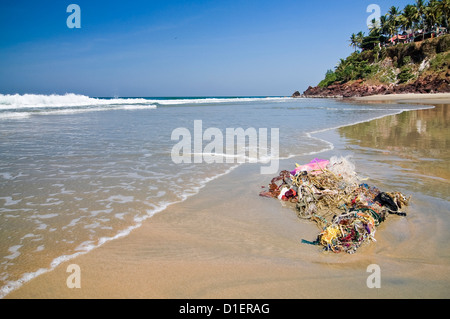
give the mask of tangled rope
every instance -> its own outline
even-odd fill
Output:
[[[305,165],[297,165],[296,169],[290,172],[285,170],[280,172],[279,176],[272,179],[268,191],[260,192],[261,196],[276,198],[292,203],[296,210],[299,218],[309,219],[317,224],[321,230],[315,241],[302,240],[303,243],[321,245],[326,251],[354,253],[363,243],[375,241],[376,227],[387,218],[388,214],[395,214],[403,216],[407,214],[399,210],[408,205],[410,199],[399,192],[386,193],[381,191],[377,188],[361,182],[354,170],[354,166],[345,158],[340,159],[333,157],[330,161],[316,159]]]

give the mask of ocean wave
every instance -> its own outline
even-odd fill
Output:
[[[21,95],[17,94],[11,95],[0,94],[0,110],[7,110],[29,108],[39,108],[87,106],[122,105],[147,105],[156,103],[162,105],[203,104],[220,103],[253,102],[257,101],[280,102],[291,100],[291,98],[285,97],[249,97],[199,98],[97,98],[71,93],[67,93],[63,95],[50,94],[52,95],[34,94],[27,94]]]
[[[289,97],[223,97],[176,98],[97,98],[71,93],[67,93],[63,95],[26,94],[22,95],[0,94],[0,120],[15,119],[24,119],[34,115],[62,115],[113,110],[134,110],[155,109],[159,106],[167,107],[174,106],[223,104],[244,103],[259,102],[280,103],[289,101],[293,99]]]
[[[92,98],[87,96],[70,93],[63,95],[37,95],[33,94],[17,95],[4,95],[0,94],[0,120],[17,119],[23,119],[28,118],[33,115],[62,115],[113,110],[133,110],[154,109],[158,107],[150,100],[142,98]]]
[[[94,98],[83,95],[81,95],[70,93],[63,95],[55,95],[27,94],[21,95],[17,94],[13,95],[6,95],[0,94],[0,110],[12,110],[32,108],[70,107],[79,106],[93,106],[116,105],[148,104],[153,102],[143,98]]]
[[[0,112],[0,119],[22,119],[27,118],[31,116],[31,113],[29,112]]]
[[[170,99],[172,98],[158,99],[148,99],[153,103],[163,106],[171,106],[191,104],[199,104],[197,105],[206,104],[225,104],[253,102],[283,102],[292,101],[292,98],[288,97],[225,97],[209,98],[205,97],[203,98],[178,98]]]

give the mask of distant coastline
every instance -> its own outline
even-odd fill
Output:
[[[347,81],[336,81],[326,85],[309,86],[307,90],[302,93],[296,91],[291,97],[333,97],[338,98],[361,97],[375,95],[408,94],[415,93],[450,93],[450,35],[445,35],[438,38],[429,39],[419,43],[399,44],[386,50],[386,56],[382,59],[375,60],[373,51],[367,51],[352,54],[351,58],[358,62],[363,61],[375,71],[360,78]],[[409,80],[405,82],[401,81],[402,74],[408,74]],[[385,83],[379,79],[384,79],[392,77],[389,83]],[[411,56],[418,57],[411,60]]]

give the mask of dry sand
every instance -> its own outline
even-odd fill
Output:
[[[246,164],[226,175],[211,182],[196,195],[181,203],[175,204],[151,218],[128,236],[108,243],[86,254],[59,265],[56,269],[35,278],[9,294],[6,298],[408,298],[450,298],[450,261],[447,230],[450,224],[448,214],[448,179],[437,176],[416,175],[409,164],[402,155],[389,150],[389,145],[380,145],[376,148],[370,148],[351,138],[351,130],[322,132],[321,137],[333,141],[335,150],[318,155],[324,159],[333,155],[352,155],[359,171],[370,177],[370,181],[381,187],[398,187],[402,190],[412,189],[414,201],[408,211],[408,217],[391,216],[380,226],[376,234],[377,242],[360,248],[354,255],[321,252],[318,247],[299,243],[303,239],[314,240],[319,229],[309,221],[300,220],[291,209],[282,206],[279,201],[258,196],[262,185],[267,185],[273,176],[259,175],[259,165]],[[420,102],[450,104],[450,95],[388,96],[357,99],[361,101],[393,101],[414,100]],[[66,270],[69,264],[78,264],[81,270],[81,288],[67,288],[66,281],[70,274]],[[380,265],[381,272],[381,288],[368,288],[366,281],[369,275],[366,268],[372,264]],[[298,161],[310,161],[309,156],[281,162],[280,169],[289,169]],[[417,186],[420,180],[425,181],[428,192]],[[444,187],[443,194],[429,190]],[[448,110],[448,106],[441,105],[439,111]],[[445,128],[441,134],[449,134]]]

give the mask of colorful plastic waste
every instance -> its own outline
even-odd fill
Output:
[[[303,165],[296,164],[296,168],[293,171],[289,172],[293,175],[297,175],[296,174],[301,171],[305,171],[312,174],[319,174],[321,173],[323,169],[325,169],[329,162],[328,160],[319,159],[315,158],[310,163]]]
[[[309,219],[317,224],[321,231],[314,241],[301,240],[304,243],[323,246],[326,251],[354,253],[363,244],[372,241],[376,241],[374,236],[377,228],[390,214],[406,216],[405,212],[401,211],[409,202],[410,198],[399,192],[382,192],[377,188],[361,182],[365,180],[357,176],[354,166],[347,158],[333,157],[329,160],[315,158],[309,163],[302,165],[296,164],[296,168],[291,171],[284,170],[277,176],[272,179],[267,190],[260,193],[261,196],[275,198],[292,204],[300,218]]]

